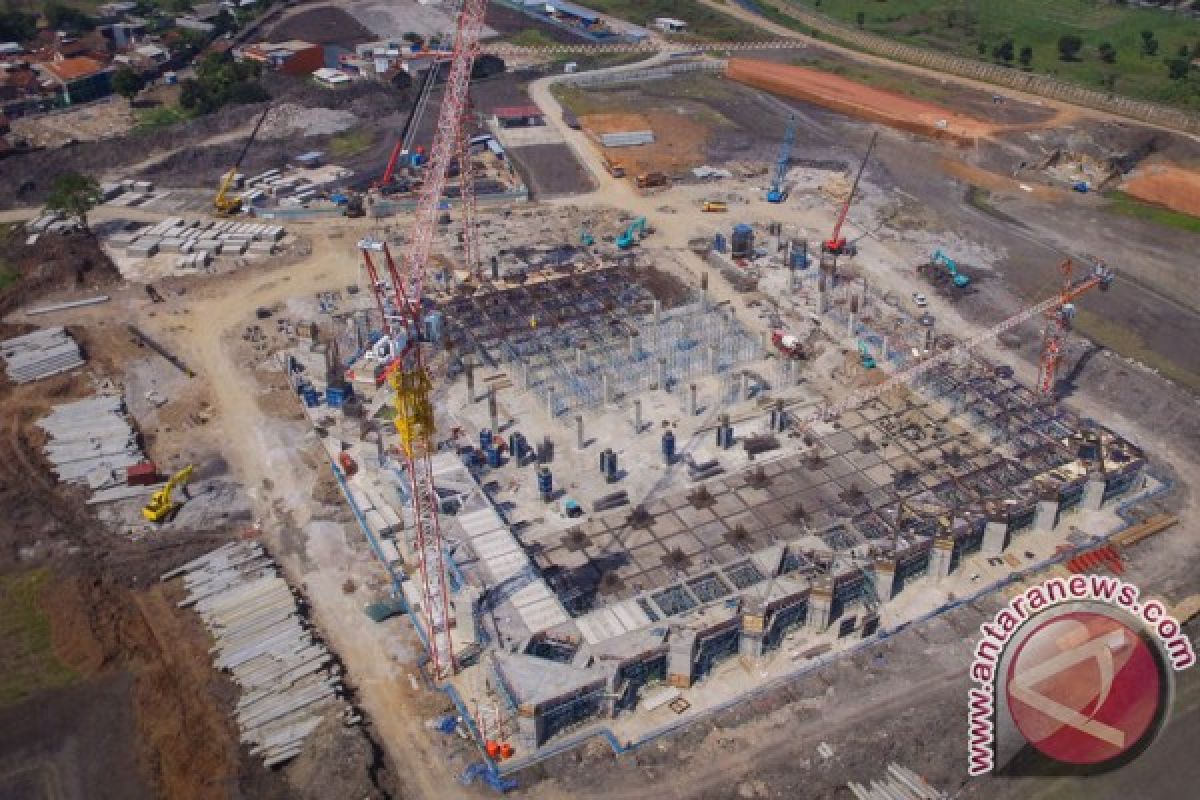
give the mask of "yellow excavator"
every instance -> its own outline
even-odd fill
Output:
[[[164,486],[153,494],[148,504],[143,508],[142,513],[147,520],[156,523],[164,522],[172,516],[182,504],[173,500],[173,494],[176,489],[183,489],[186,495],[186,485],[190,480],[193,470],[193,465],[188,465],[173,475]]]
[[[242,208],[242,201],[240,197],[231,193],[238,171],[251,145],[255,139],[270,109],[269,105],[259,117],[236,162],[223,178],[214,201],[214,207],[219,216],[232,216],[240,212]]]

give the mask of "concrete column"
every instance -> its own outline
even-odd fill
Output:
[[[885,602],[892,599],[894,595],[893,591],[896,566],[895,562],[880,559],[875,561],[874,568],[874,581],[876,594],[881,601]]]
[[[696,416],[698,406],[697,402],[698,392],[697,385],[693,383],[689,385],[685,413],[689,416]]]
[[[847,332],[849,336],[855,336],[856,318],[856,312],[848,312],[848,323]]]
[[[884,336],[881,343],[880,350],[880,355],[882,360],[886,360],[888,357],[888,337]]]
[[[521,385],[524,390],[529,390],[531,383],[529,365],[525,362],[519,362],[518,367],[519,377]]]
[[[576,415],[576,427],[577,445],[578,449],[584,449],[585,444],[584,420],[582,415]]]
[[[601,377],[602,398],[602,402],[605,406],[612,402],[611,389],[612,389],[610,377],[608,373],[604,373]]]
[[[760,341],[761,347],[765,350],[769,350],[770,344],[770,332],[766,330],[760,331]]]
[[[745,401],[749,396],[749,374],[743,371],[739,376],[739,386],[738,401]]]
[[[554,417],[556,413],[555,410],[555,394],[553,388],[547,388],[546,395],[547,412],[549,416]]]
[[[928,570],[930,575],[937,581],[947,577],[950,573],[954,546],[954,541],[952,537],[938,537],[934,542],[930,555],[930,560]]]
[[[1097,475],[1095,474],[1090,476],[1084,488],[1081,503],[1082,510],[1096,511],[1101,509],[1103,502],[1106,483],[1103,475]]]
[[[586,355],[584,349],[579,349],[576,351],[577,355],[577,367],[580,371],[584,371],[586,367]]]
[[[739,643],[739,655],[745,658],[758,659],[763,655],[765,636],[765,613],[760,603],[754,603],[751,608],[743,611],[741,621]]]
[[[488,409],[491,427],[491,430],[498,435],[499,428],[498,417],[498,406],[495,387],[489,387],[487,396],[488,400]]]
[[[657,300],[653,300],[653,308],[654,322],[657,327],[661,323],[661,302]]]
[[[474,402],[475,398],[475,389],[474,366],[473,361],[467,360],[464,365],[465,369],[465,374],[467,389],[468,402]]]
[[[628,337],[628,349],[630,357],[636,357],[639,352],[638,343],[636,334],[630,334]]]
[[[658,388],[663,391],[667,391],[667,362],[665,358],[659,358],[658,363],[658,374],[657,378]]]
[[[667,681],[670,686],[677,688],[690,688],[693,678],[693,664],[695,644],[695,632],[672,627],[667,656]]]
[[[640,434],[642,431],[643,424],[642,417],[642,403],[640,399],[635,400],[633,405],[634,411],[634,417],[633,417],[635,433]]]
[[[1053,530],[1058,521],[1059,509],[1059,502],[1056,496],[1054,499],[1044,497],[1038,501],[1033,523],[1033,529],[1041,531],[1048,531]]]
[[[806,620],[806,627],[817,632],[822,632],[829,627],[832,607],[832,583],[827,579],[822,579],[818,585],[814,586],[809,596],[809,605]]]
[[[709,344],[707,351],[707,372],[714,375],[717,371],[718,359],[718,349],[716,345]]]
[[[775,403],[776,421],[776,429],[779,433],[785,430],[787,417],[784,407],[784,401],[778,398]]]
[[[993,555],[998,555],[1004,552],[1009,543],[1009,526],[1007,520],[989,520],[986,524],[982,544],[982,553]]]

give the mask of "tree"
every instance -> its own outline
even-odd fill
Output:
[[[1029,70],[1031,67],[1033,52],[1032,47],[1027,45],[1022,47],[1018,56],[1018,60],[1024,70]]]
[[[856,20],[858,28],[862,29],[865,25],[865,21],[866,17],[865,12],[859,11],[856,15]]]
[[[1190,63],[1188,59],[1182,58],[1166,59],[1165,62],[1168,69],[1169,78],[1176,81],[1187,79],[1190,68]]]
[[[992,55],[995,60],[1002,60],[1009,64],[1013,61],[1015,54],[1013,39],[1009,38],[1004,40],[1001,44],[993,48]]]
[[[490,54],[481,54],[474,62],[471,74],[471,80],[477,80],[487,78],[496,75],[504,73],[506,69],[506,64],[500,57]]]
[[[1156,39],[1153,31],[1145,30],[1141,32],[1142,41],[1141,46],[1141,53],[1145,56],[1149,56],[1153,57],[1157,54],[1159,47],[1159,43]]]
[[[1115,63],[1117,58],[1117,53],[1116,49],[1112,43],[1106,41],[1098,44],[1098,52],[1102,61],[1109,64]]]
[[[133,99],[144,87],[144,79],[130,67],[124,65],[114,73],[111,81],[113,90],[132,104]]]
[[[1082,39],[1076,35],[1071,34],[1061,36],[1058,40],[1058,49],[1060,53],[1060,59],[1064,61],[1072,61],[1076,60],[1077,56],[1083,45]]]
[[[98,182],[94,178],[71,171],[61,174],[55,178],[46,205],[47,209],[58,211],[76,220],[84,231],[90,233],[87,214],[100,203],[103,198]]]
[[[49,26],[53,29],[74,32],[89,31],[95,29],[95,22],[91,17],[75,8],[62,5],[52,0],[45,7],[43,12]]]
[[[0,13],[0,41],[8,41],[23,42],[34,38],[37,33],[37,17],[32,14],[28,14],[13,10],[6,10]]]

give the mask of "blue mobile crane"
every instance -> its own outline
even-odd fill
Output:
[[[796,118],[793,114],[789,119],[779,157],[776,163],[774,177],[765,197],[769,203],[781,203],[786,199],[787,194],[784,182],[790,162],[791,153],[796,135]]]

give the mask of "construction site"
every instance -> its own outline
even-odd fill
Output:
[[[181,128],[181,143],[151,152],[105,141],[95,200],[82,215],[33,198],[48,153],[24,155],[4,182],[20,181],[0,215],[0,299],[6,428],[1,500],[14,523],[0,555],[0,632],[10,644],[0,702],[0,796],[79,799],[115,763],[114,797],[235,797],[716,797],[992,798],[1065,796],[1073,777],[966,776],[966,679],[980,624],[1017,592],[1045,578],[1102,572],[1137,582],[1195,636],[1200,365],[1193,229],[1112,210],[1133,201],[1191,214],[1195,136],[1048,99],[858,58],[852,51],[783,29],[751,9],[709,3],[764,36],[719,50],[700,36],[679,41],[573,4],[491,12],[485,0],[463,0],[450,38],[400,100],[358,85],[326,100],[311,86],[282,89],[285,100],[227,109],[224,129]],[[1149,780],[1197,729],[1196,677],[1181,672],[1173,724],[1141,759],[1095,780],[1105,798]],[[275,23],[298,40],[333,22],[358,32],[365,5],[286,11]],[[520,14],[558,32],[544,51],[506,41]],[[521,65],[480,79],[472,66],[486,52]],[[370,140],[349,157],[339,136]],[[1183,796],[1165,782],[1149,797]]]

